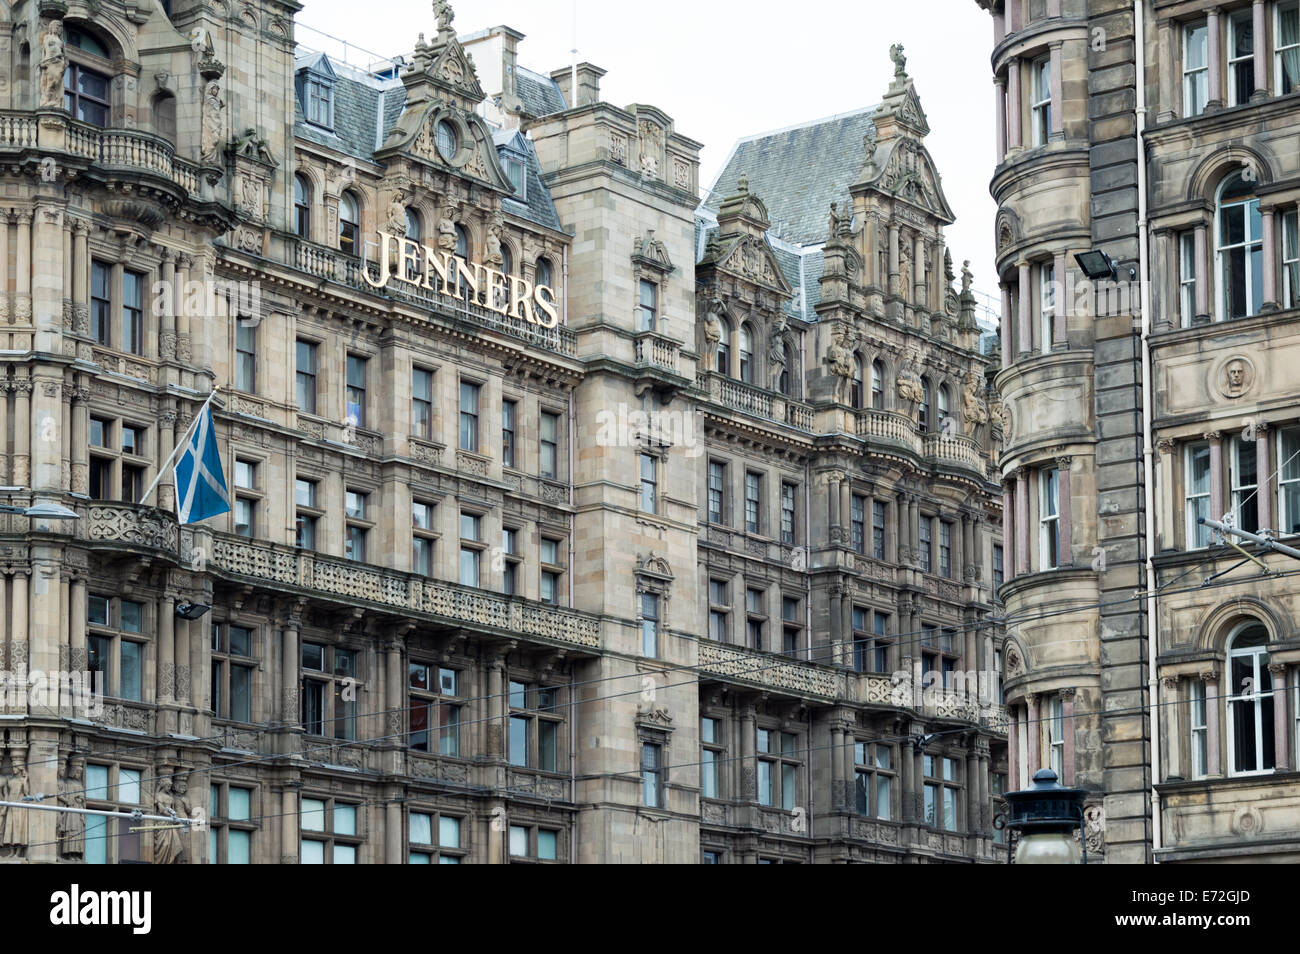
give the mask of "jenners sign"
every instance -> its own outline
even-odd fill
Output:
[[[451,251],[443,251],[380,230],[379,281],[372,281],[367,268],[361,270],[364,280],[373,288],[384,288],[390,279],[417,286],[451,298],[462,299],[470,292],[477,300],[481,291],[489,309],[500,314],[551,329],[560,323],[556,295],[548,285],[536,285],[523,278],[505,274],[497,269],[468,261]],[[399,259],[395,263],[390,253],[396,244]]]

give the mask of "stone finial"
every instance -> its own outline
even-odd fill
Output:
[[[895,78],[902,79],[906,77],[906,58],[904,55],[904,48],[902,44],[894,44],[890,46],[889,55],[895,66]]]

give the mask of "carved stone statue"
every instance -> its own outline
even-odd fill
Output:
[[[503,264],[504,259],[502,251],[501,234],[504,225],[499,214],[494,216],[488,230],[485,242],[485,264],[499,266]]]
[[[65,856],[79,856],[84,855],[85,816],[74,810],[73,812],[60,813],[57,826],[57,834],[61,853]],[[69,763],[66,778],[62,778],[63,783],[58,801],[61,806],[80,810],[85,807],[83,772],[80,764],[74,760]]]
[[[839,235],[841,230],[841,223],[843,218],[838,211],[838,204],[831,201],[828,222],[828,239],[833,239]]]
[[[915,350],[911,350],[907,354],[903,365],[897,373],[897,392],[900,399],[905,402],[913,402],[918,404],[924,400],[924,389],[917,368],[920,362],[919,356]]]
[[[722,336],[722,324],[720,316],[721,302],[715,299],[709,302],[704,325],[705,345],[705,369],[715,369],[717,349]]]
[[[837,397],[848,387],[854,371],[853,355],[850,346],[848,329],[840,324],[834,332],[832,341],[828,349],[827,360],[831,373],[836,376],[835,389]]]
[[[225,105],[220,97],[220,85],[216,82],[211,82],[207,85],[203,102],[200,150],[201,159],[207,162],[216,161],[222,137],[223,122],[222,115]]]
[[[28,841],[28,812],[20,809],[11,809],[4,818],[3,828],[0,832],[0,845],[11,846],[26,846]],[[13,758],[13,774],[8,777],[4,786],[5,800],[12,802],[20,802],[28,793],[28,781],[25,762],[20,754],[14,753]]]
[[[902,44],[892,44],[888,53],[895,67],[895,77],[900,79],[906,77],[906,58],[904,55],[904,48]]]
[[[179,826],[174,828],[159,822],[160,827],[153,831],[154,843],[153,860],[155,864],[175,864],[179,861],[183,848]],[[172,790],[172,778],[164,776],[157,781],[155,799],[155,814],[166,816],[173,810],[180,816]]]
[[[786,358],[784,336],[787,326],[784,316],[779,315],[771,324],[769,332],[769,359],[771,363],[784,366]]]
[[[406,212],[403,193],[396,191],[391,196],[388,207],[387,228],[390,234],[404,236],[406,232]]]
[[[970,260],[964,260],[962,268],[961,290],[963,294],[970,292],[973,279],[973,274],[969,268]]]
[[[442,251],[454,252],[456,248],[456,227],[453,218],[453,210],[449,207],[444,206],[442,210],[438,225],[438,246]]]
[[[447,34],[451,32],[451,24],[454,19],[455,14],[450,4],[447,0],[434,0],[433,5],[433,11],[437,19],[438,28],[440,36]]]
[[[62,20],[51,19],[41,34],[40,39],[41,58],[39,67],[40,89],[40,107],[45,108],[62,108],[64,104],[64,84],[65,64]]]
[[[912,292],[912,271],[911,254],[906,243],[900,243],[899,256],[899,294],[905,299],[910,300]]]
[[[981,378],[977,371],[971,370],[966,376],[963,394],[963,418],[964,430],[967,435],[973,435],[979,425],[984,423],[988,420],[989,414],[987,407],[981,396],[982,386]]]

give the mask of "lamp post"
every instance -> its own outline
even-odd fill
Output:
[[[1010,810],[1004,826],[1021,834],[1015,853],[1015,864],[1086,864],[1086,849],[1083,828],[1083,806],[1086,790],[1061,787],[1053,770],[1046,768],[1035,772],[1031,788],[1004,794]],[[1079,830],[1079,840],[1077,845],[1072,834]],[[1008,860],[1010,864],[1010,841],[1008,837]]]
[[[73,510],[58,504],[48,503],[41,503],[26,507],[4,504],[0,506],[0,513],[16,514],[38,519],[78,519],[79,515]]]

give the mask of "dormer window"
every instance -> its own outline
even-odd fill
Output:
[[[316,77],[308,77],[306,84],[305,114],[308,122],[329,129],[333,129],[333,88],[332,84]]]
[[[326,57],[320,54],[315,60],[299,69],[296,78],[297,93],[304,118],[310,124],[333,132],[334,126],[334,96],[335,74]]]
[[[502,155],[502,164],[511,185],[513,197],[521,201],[526,201],[526,167],[524,161],[518,157],[507,153]]]

